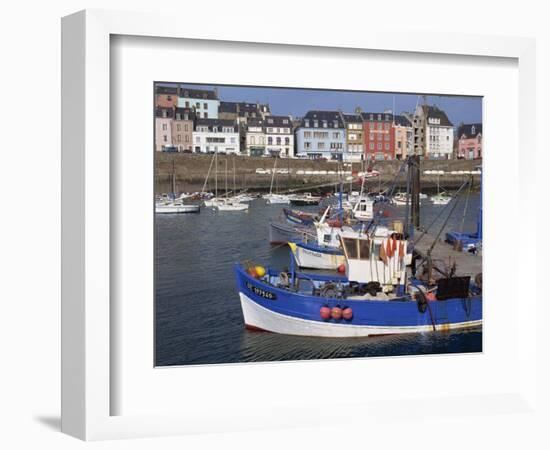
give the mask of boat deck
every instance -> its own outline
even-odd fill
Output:
[[[441,263],[448,267],[456,262],[456,276],[471,276],[472,280],[477,274],[482,273],[482,253],[474,254],[467,252],[455,250],[452,246],[440,238],[432,250],[432,258],[436,264]],[[415,246],[415,252],[421,257],[425,257],[430,247],[435,240],[435,236],[427,232]]]

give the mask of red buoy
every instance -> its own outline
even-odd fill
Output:
[[[331,315],[332,319],[336,320],[340,320],[342,317],[342,309],[338,307],[333,307],[331,310]]]
[[[352,308],[348,307],[345,307],[342,312],[342,315],[345,320],[351,320],[353,316],[353,313]]]
[[[343,263],[339,265],[337,269],[339,273],[344,273],[346,272],[346,268],[345,263],[344,265]]]
[[[427,301],[433,301],[437,300],[435,294],[433,292],[429,292],[425,294]]]
[[[320,308],[320,315],[323,320],[328,320],[331,316],[331,311],[329,307],[325,306],[324,306]]]
[[[257,278],[257,272],[255,267],[249,267],[247,270],[248,274],[252,277]]]

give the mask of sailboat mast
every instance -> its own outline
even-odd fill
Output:
[[[176,194],[175,177],[175,159],[173,159],[172,162],[172,191],[175,197]]]
[[[217,200],[218,194],[218,160],[217,155],[218,157],[217,149],[216,149],[214,157],[215,155],[215,197]]]
[[[275,157],[275,161],[273,170],[272,177],[271,181],[269,194],[271,195],[272,193],[273,185],[276,169],[276,164],[277,160]]]
[[[234,194],[232,195],[236,195],[236,178],[235,159],[235,155],[233,155],[233,190]]]
[[[227,166],[227,155],[225,158],[225,192],[226,200],[228,197],[228,183]]]

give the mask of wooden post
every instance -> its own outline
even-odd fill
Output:
[[[413,155],[411,158],[411,164],[410,168],[411,172],[411,182],[412,186],[411,201],[411,211],[412,223],[415,228],[420,228],[420,157],[417,155]]]

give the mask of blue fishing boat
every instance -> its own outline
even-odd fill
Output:
[[[313,225],[314,221],[319,218],[317,215],[312,213],[308,213],[288,208],[283,208],[283,213],[286,219],[289,223],[298,225],[307,226]]]
[[[405,241],[395,234],[377,244],[370,235],[342,236],[345,257],[346,275],[321,275],[296,272],[292,263],[289,272],[235,265],[235,273],[244,320],[247,328],[293,335],[329,337],[352,337],[461,329],[481,326],[482,321],[482,303],[481,288],[470,282],[470,277],[441,278],[433,288],[428,288],[419,280],[407,276],[407,268],[412,258]]]
[[[414,222],[419,209],[418,191],[414,190],[411,221],[407,209],[405,222],[394,220],[388,225],[379,224],[385,214],[377,214],[373,221],[356,230],[344,226],[336,232],[333,228],[328,239],[339,241],[339,248],[332,244],[332,253],[341,252],[343,262],[334,275],[304,273],[295,269],[302,264],[297,248],[314,252],[324,245],[321,225],[316,224],[318,233],[316,246],[305,242],[290,242],[291,254],[289,270],[279,271],[256,266],[235,264],[235,275],[244,321],[247,328],[292,335],[330,337],[354,337],[476,328],[482,326],[482,294],[481,261],[477,255],[466,257],[463,252],[450,253],[448,249],[438,250],[437,244],[443,228],[434,236],[431,246],[425,242],[427,230],[417,239],[413,240]],[[406,162],[412,170],[408,181],[419,175],[419,157],[413,157]],[[464,271],[456,264],[461,261],[471,266]],[[467,181],[455,194],[455,198],[471,182]],[[449,260],[449,267],[439,263],[442,259]],[[457,206],[455,201],[449,212],[449,216]],[[423,237],[422,248],[417,248]],[[418,179],[414,184],[419,187]]]

